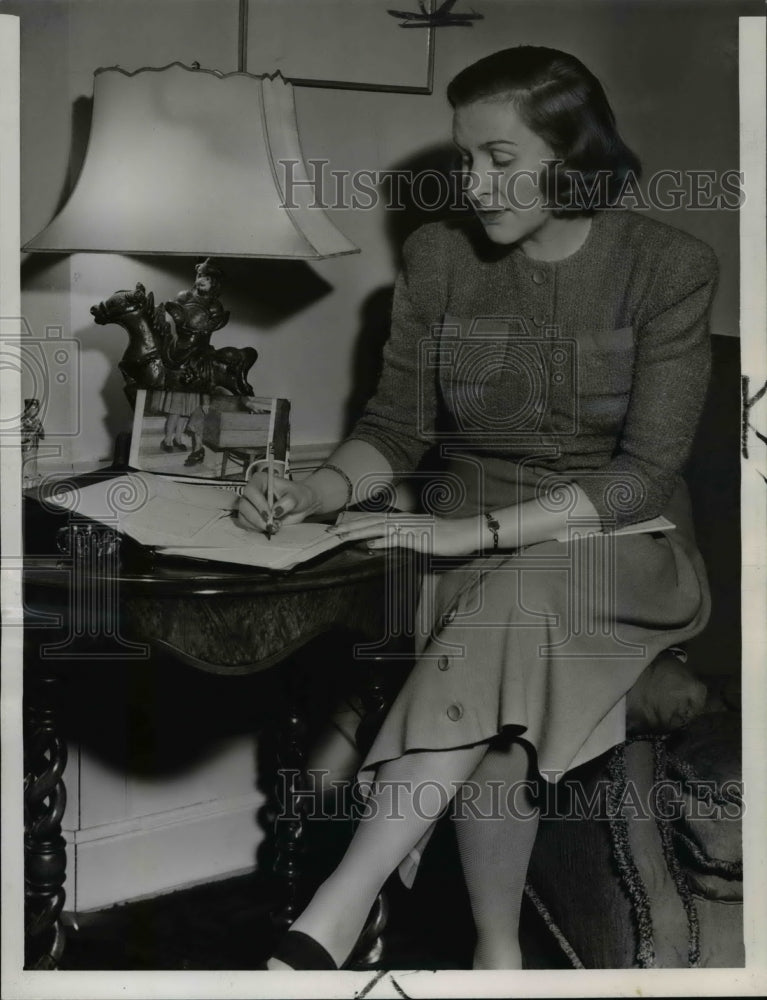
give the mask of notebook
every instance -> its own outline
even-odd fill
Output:
[[[262,533],[241,527],[234,517],[241,486],[218,482],[189,482],[149,473],[130,473],[73,490],[57,492],[48,501],[110,526],[122,534],[166,554],[283,570],[289,569],[341,544],[344,540],[328,533],[326,524],[308,523],[282,526],[277,534],[268,540]]]

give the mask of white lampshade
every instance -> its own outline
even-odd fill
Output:
[[[147,254],[315,259],[359,252],[320,208],[311,208],[315,193],[305,185],[294,188],[291,200],[300,207],[285,207],[285,162],[293,162],[293,181],[308,177],[300,146],[292,85],[278,74],[273,77],[236,73],[226,75],[174,63],[161,69],[145,68],[130,74],[116,66],[95,72],[92,124],[84,166],[70,199],[49,225],[22,248],[27,251]]]

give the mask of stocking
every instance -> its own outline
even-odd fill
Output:
[[[515,742],[490,749],[457,797],[455,805],[455,826],[462,866],[477,932],[477,943],[474,958],[474,969],[522,968],[518,939],[520,909],[529,863],[538,826],[539,812],[532,803],[526,784],[529,762],[527,752],[522,744]]]
[[[352,951],[374,901],[384,882],[435,820],[447,807],[456,790],[474,771],[487,750],[487,743],[482,743],[471,747],[441,751],[414,752],[386,763],[378,770],[375,787],[366,802],[366,811],[340,864],[333,873],[320,887],[305,910],[292,927],[309,935],[325,947],[339,966]],[[271,960],[268,968],[282,968],[281,963]]]

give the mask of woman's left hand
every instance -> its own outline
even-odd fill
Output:
[[[328,530],[346,541],[368,541],[368,548],[372,551],[401,547],[438,556],[466,556],[478,553],[482,542],[480,518],[449,518],[414,517],[404,514],[400,516],[376,513],[334,527]]]

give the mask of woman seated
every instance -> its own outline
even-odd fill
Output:
[[[523,797],[530,768],[550,782],[625,739],[626,694],[660,652],[701,632],[709,614],[709,596],[681,472],[693,440],[709,377],[709,311],[718,269],[711,248],[679,230],[618,206],[622,186],[639,172],[639,162],[622,140],[600,82],[574,56],[552,49],[526,46],[500,51],[463,70],[447,89],[474,217],[425,225],[406,242],[379,388],[352,433],[320,470],[302,482],[277,481],[274,515],[285,525],[362,500],[414,470],[432,445],[441,443],[452,507],[443,502],[429,532],[391,528],[391,520],[374,513],[336,531],[375,550],[398,544],[426,551],[432,561],[420,599],[430,627],[418,642],[418,659],[361,766],[370,806],[339,866],[318,890],[270,961],[269,968],[333,968],[346,962],[380,888],[396,867],[409,876],[436,816],[456,797],[459,850],[477,931],[475,969],[521,968],[517,921],[538,819],[534,804]],[[252,530],[264,531],[268,517],[264,474],[256,474],[245,489],[238,515]],[[663,515],[675,524],[673,531],[612,534],[614,530]]]

